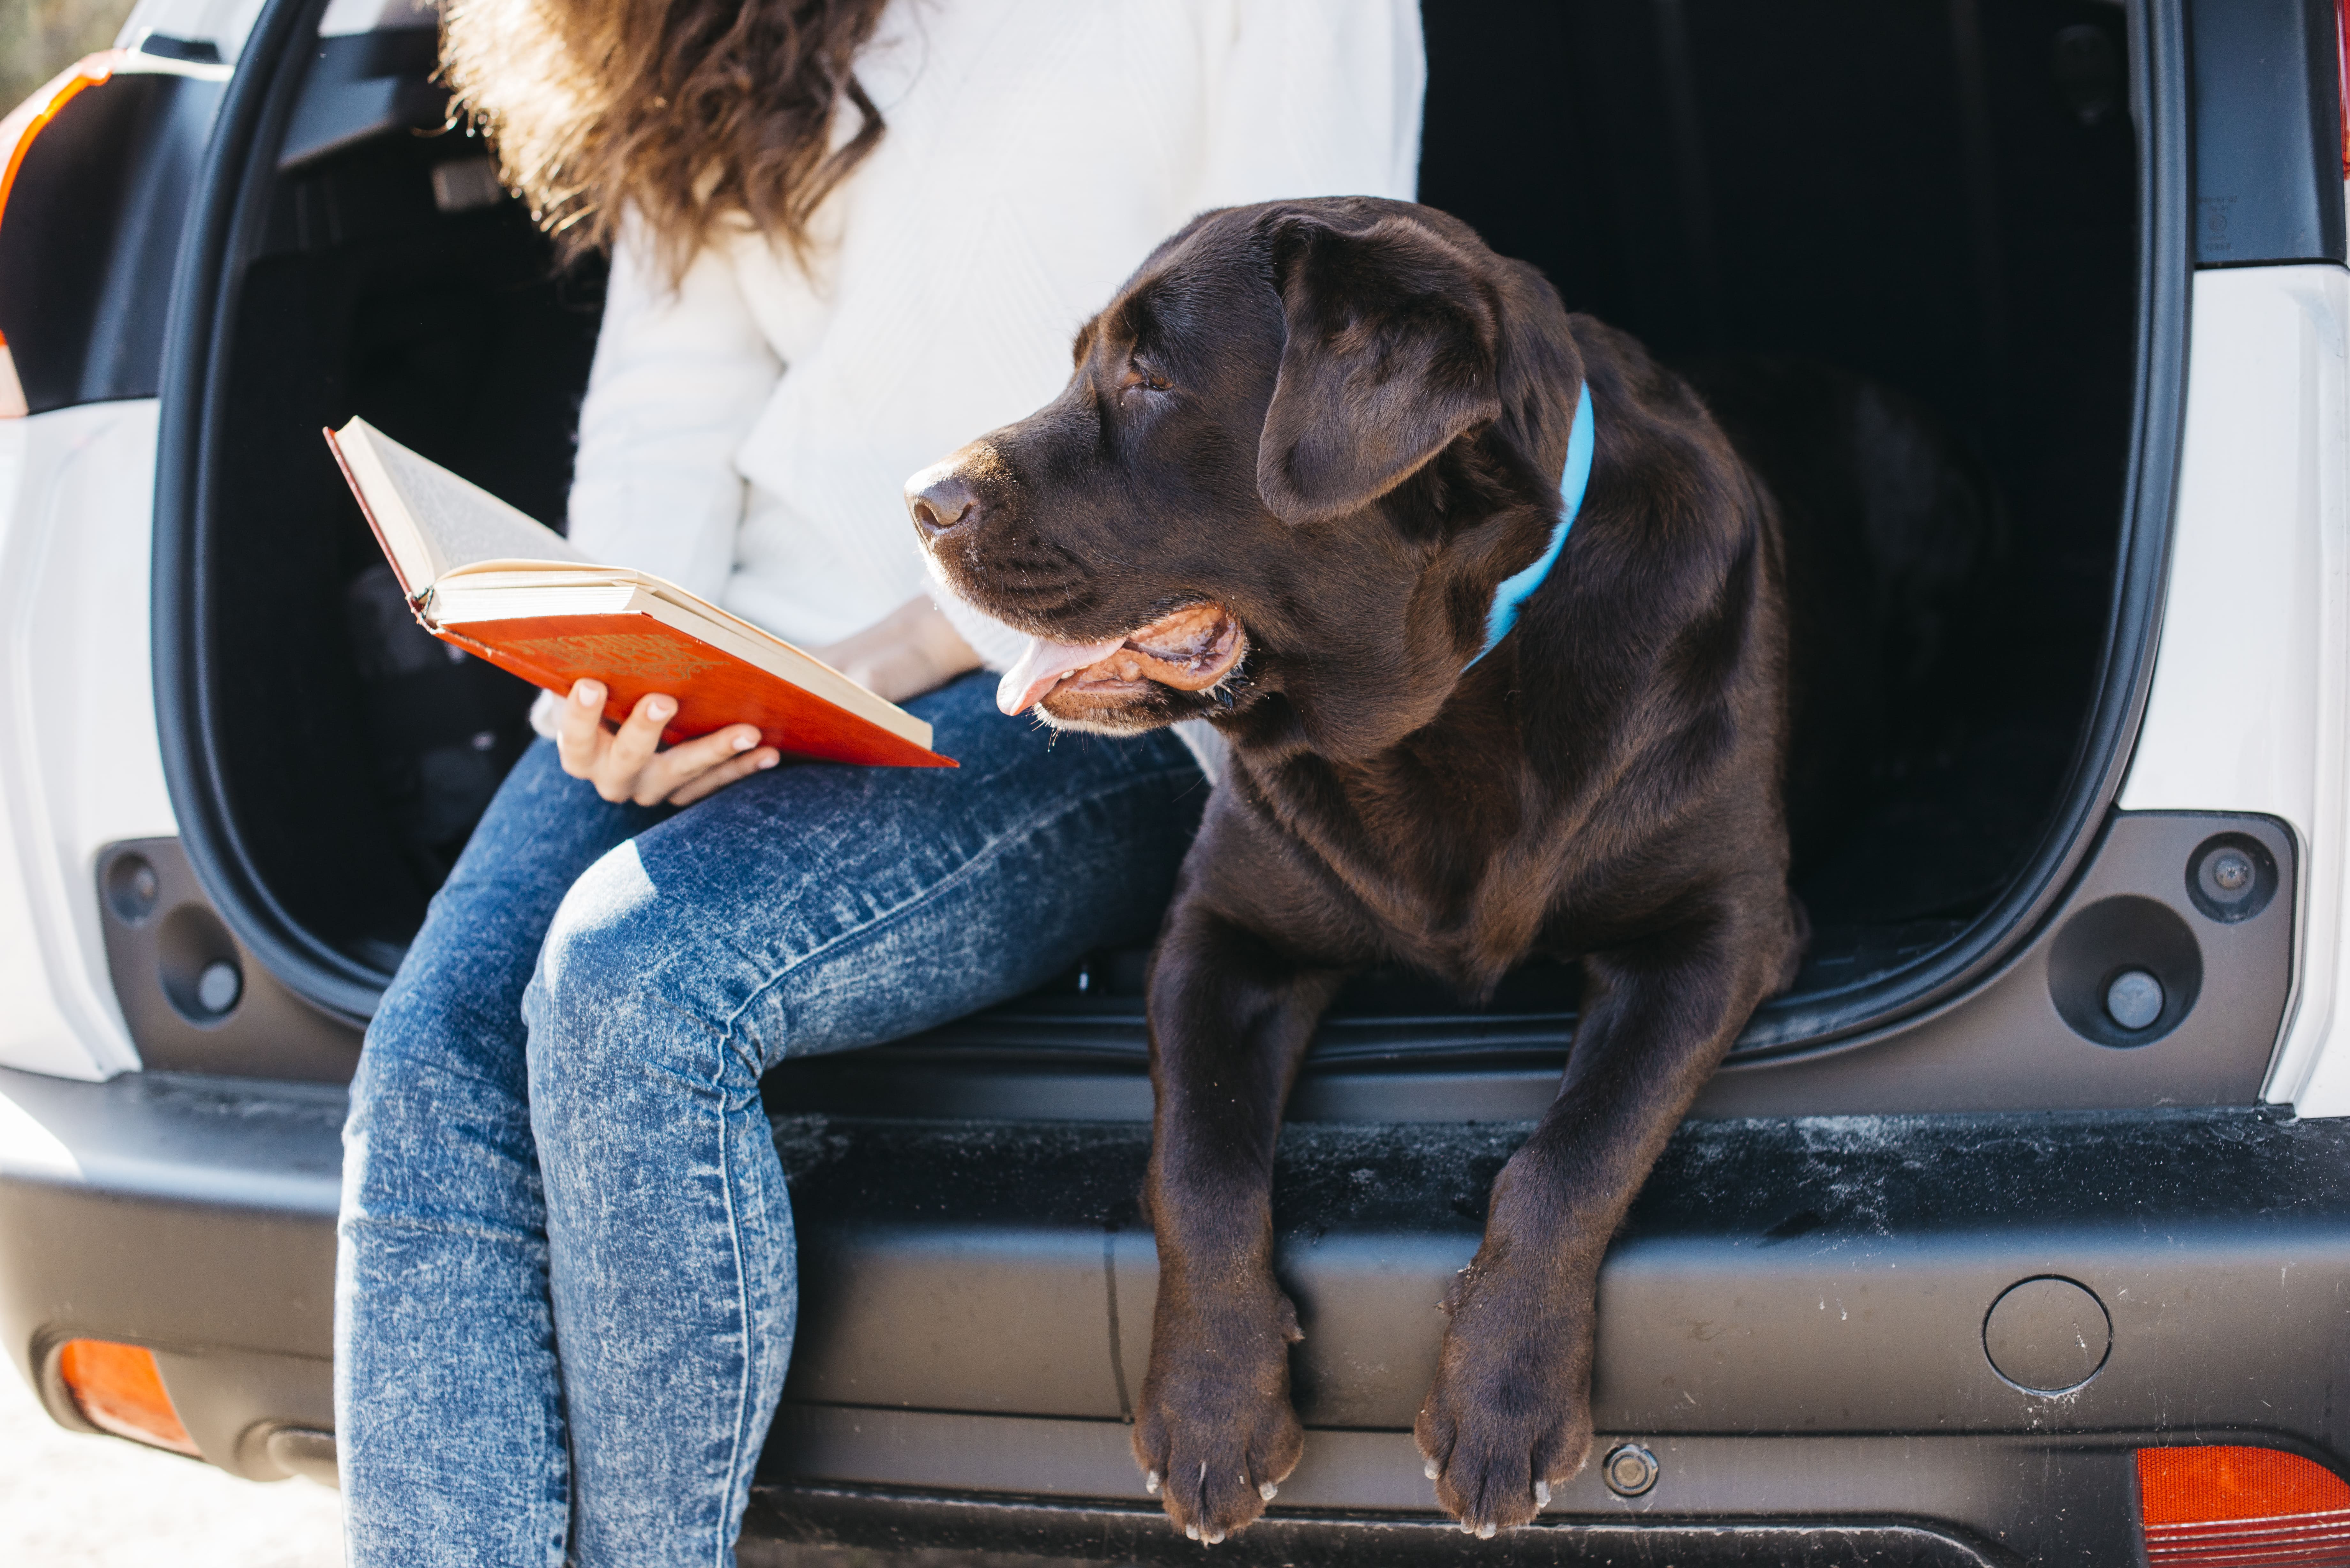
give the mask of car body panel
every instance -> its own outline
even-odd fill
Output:
[[[0,964],[24,966],[37,953],[39,979],[26,976],[0,1026],[0,1063],[76,1077],[100,1077],[139,1066],[107,969],[93,871],[99,848],[114,840],[177,832],[157,748],[149,636],[150,530],[158,405],[151,399],[80,405],[8,422],[6,438],[17,452],[13,500],[0,518],[0,802],[15,874],[0,878]]]
[[[2199,271],[2194,280],[2194,337],[2170,579],[2149,702],[2119,800],[2126,809],[2230,809],[2271,815],[2293,827],[2302,864],[2296,998],[2263,1096],[2319,1116],[2350,1112],[2350,1056],[2334,1024],[2345,976],[2345,840],[2350,834],[2350,273],[2334,265]]]

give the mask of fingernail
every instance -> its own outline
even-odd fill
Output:
[[[600,704],[601,691],[593,682],[582,681],[574,686],[572,695],[574,701],[584,706],[595,706]]]
[[[732,742],[733,749],[737,752],[748,750],[757,743],[758,736],[752,734],[738,734]]]
[[[675,704],[667,698],[655,698],[648,705],[648,712],[653,719],[665,721],[672,715],[675,710]]]
[[[780,760],[779,755],[772,753],[759,758],[756,765],[759,769],[764,770],[775,767]]]

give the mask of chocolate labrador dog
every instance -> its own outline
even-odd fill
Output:
[[[1495,255],[1460,221],[1408,202],[1354,198],[1280,202],[1206,213],[1159,247],[1076,340],[1076,374],[1058,399],[910,480],[909,505],[939,573],[956,593],[1035,639],[1002,685],[1001,706],[1065,728],[1119,734],[1206,717],[1231,753],[1183,871],[1148,981],[1156,1122],[1145,1197],[1161,1262],[1151,1355],[1133,1430],[1137,1457],[1175,1526],[1209,1543],[1256,1519],[1302,1454],[1287,1370],[1296,1316],[1275,1279],[1269,1182],[1284,1103],[1318,1017],[1347,974],[1376,962],[1414,965],[1478,999],[1529,957],[1581,960],[1585,998],[1557,1100],[1494,1182],[1483,1244],[1450,1290],[1440,1365],[1416,1426],[1440,1503],[1478,1535],[1524,1523],[1588,1458],[1596,1286],[1604,1251],[1666,1141],[1759,1002],[1791,981],[1806,930],[1791,895],[1781,783],[1789,723],[1782,549],[1773,504],[1690,389],[1625,335],[1567,310],[1536,268]]]

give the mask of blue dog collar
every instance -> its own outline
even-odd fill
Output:
[[[1568,453],[1561,483],[1562,507],[1545,551],[1535,562],[1500,583],[1489,611],[1484,644],[1464,670],[1489,654],[1514,626],[1523,602],[1541,586],[1556,562],[1583,503],[1593,463],[1596,445],[1592,401],[1587,379],[1581,391],[1571,432]]]

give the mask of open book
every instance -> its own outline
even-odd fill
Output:
[[[930,749],[932,728],[798,649],[658,576],[588,562],[561,535],[355,418],[326,437],[424,629],[542,688],[564,693],[580,678],[595,678],[608,688],[607,720],[617,724],[649,693],[669,693],[680,706],[663,738],[673,743],[742,722],[758,724],[765,744],[799,758],[904,766],[954,766]]]

